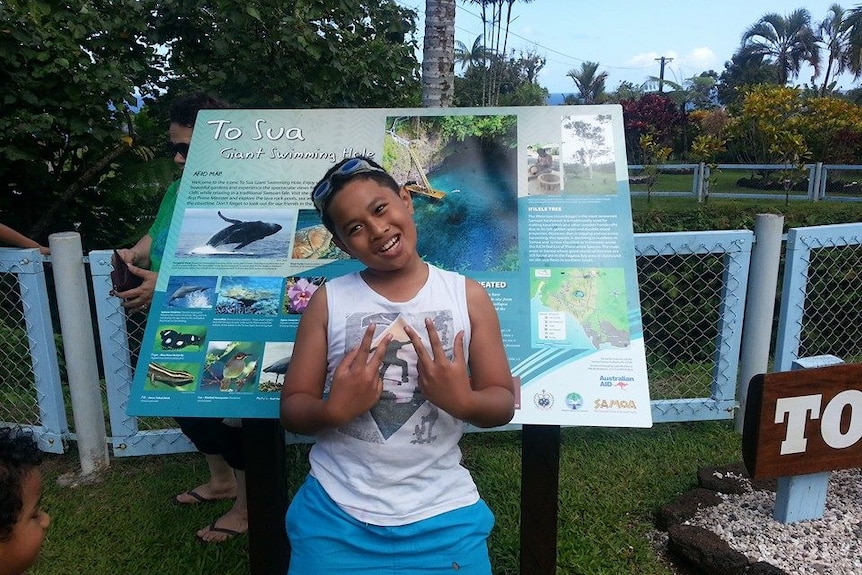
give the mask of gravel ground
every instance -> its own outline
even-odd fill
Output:
[[[762,490],[736,495],[721,494],[723,502],[716,506],[703,509],[686,523],[707,529],[717,534],[734,549],[744,554],[752,561],[764,561],[789,573],[797,575],[862,575],[862,469],[833,471],[830,478],[823,518],[784,524],[772,519],[776,493]]]

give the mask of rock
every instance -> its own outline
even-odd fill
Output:
[[[752,481],[743,463],[739,462],[721,466],[701,468],[697,471],[698,483],[701,487],[725,494],[742,494],[752,489],[757,490],[776,491],[777,479],[762,479]]]
[[[758,561],[760,562],[753,563],[746,572],[746,575],[790,575],[785,571],[766,562]]]
[[[658,509],[655,514],[655,522],[656,528],[662,531],[667,531],[671,525],[682,523],[694,516],[699,509],[719,504],[722,500],[716,492],[699,486],[681,495],[674,501]]]
[[[677,555],[697,568],[698,572],[719,575],[743,575],[749,566],[749,562],[745,555],[733,549],[715,533],[700,527],[682,524],[675,524],[668,527],[668,550]]]
[[[699,469],[697,473],[698,484],[703,488],[720,493],[731,494],[741,494],[747,492],[750,488],[749,475],[742,464],[734,464],[720,467],[708,467]]]

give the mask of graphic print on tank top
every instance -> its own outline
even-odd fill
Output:
[[[376,327],[372,345],[374,351],[387,334],[393,335],[387,347],[379,373],[383,380],[383,390],[378,403],[366,414],[339,430],[360,439],[381,444],[409,423],[413,437],[410,442],[416,444],[431,443],[435,440],[434,429],[439,409],[425,399],[418,386],[417,354],[404,328],[408,325],[412,326],[421,337],[430,353],[425,318],[431,318],[439,336],[446,358],[453,358],[454,322],[451,309],[420,313],[353,313],[346,318],[345,352],[355,348],[360,342],[367,326],[373,323]],[[368,417],[374,424],[370,430]]]

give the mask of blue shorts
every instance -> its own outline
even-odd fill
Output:
[[[286,514],[286,525],[291,547],[291,555],[288,575],[331,575],[337,573],[356,575],[422,574],[491,575],[491,569],[487,546],[487,538],[494,524],[494,516],[484,501],[406,525],[390,527],[370,525],[355,519],[346,513],[331,500],[317,480],[310,475],[294,496]]]

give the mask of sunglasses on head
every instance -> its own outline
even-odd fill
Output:
[[[189,151],[189,143],[174,143],[170,142],[172,143],[168,143],[168,155],[171,157],[175,157],[176,154],[180,154],[183,158],[187,158]]]
[[[312,200],[317,210],[322,212],[328,198],[334,189],[333,178],[346,178],[361,173],[376,172],[387,173],[382,169],[374,166],[362,159],[358,158],[353,158],[345,163],[323,180],[316,185],[312,193]]]

